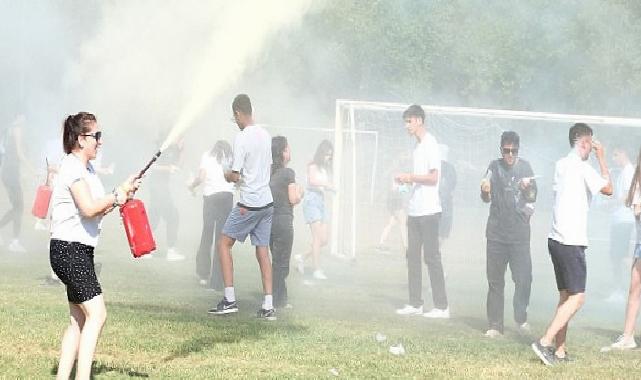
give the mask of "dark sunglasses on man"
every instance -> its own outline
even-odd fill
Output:
[[[501,148],[501,151],[503,155],[507,155],[510,154],[517,157],[519,150],[518,148]]]

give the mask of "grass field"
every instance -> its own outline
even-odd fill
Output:
[[[617,335],[621,327],[624,306],[605,304],[598,298],[603,295],[595,290],[602,282],[592,279],[586,305],[570,328],[569,348],[576,361],[547,369],[536,359],[529,346],[534,337],[517,335],[511,317],[511,284],[507,276],[506,299],[506,335],[490,341],[482,336],[485,329],[485,269],[481,235],[472,234],[466,242],[448,244],[444,250],[452,319],[445,321],[433,321],[420,317],[398,317],[393,310],[405,302],[407,293],[405,261],[400,254],[383,255],[365,249],[354,264],[326,257],[328,281],[305,286],[300,275],[292,273],[289,279],[291,310],[279,311],[277,322],[257,321],[254,315],[261,298],[257,265],[248,246],[239,246],[235,252],[237,292],[241,310],[236,316],[212,317],[205,311],[222,296],[199,287],[193,274],[193,257],[184,263],[170,264],[161,259],[133,260],[125,247],[123,233],[113,217],[96,254],[103,265],[101,280],[107,302],[108,320],[98,346],[94,371],[95,378],[160,378],[183,379],[218,378],[474,378],[587,378],[600,379],[641,377],[641,351],[601,354],[598,349]],[[67,322],[66,300],[62,287],[41,287],[41,278],[49,271],[46,251],[35,247],[46,245],[46,236],[29,233],[29,253],[20,256],[0,250],[0,378],[48,378],[55,372],[61,334]],[[555,303],[554,278],[540,238],[533,242],[534,278],[530,318],[534,335],[540,335],[550,317]],[[399,343],[405,347],[406,355],[394,356],[388,347]],[[377,332],[386,335],[386,341],[380,343],[374,338]],[[296,246],[300,249],[307,238],[305,230]],[[595,271],[602,264],[594,259],[589,265]],[[427,306],[431,304],[428,292],[425,297]],[[197,236],[198,225],[191,234]]]

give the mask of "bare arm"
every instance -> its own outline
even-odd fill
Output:
[[[293,205],[299,204],[304,195],[304,192],[302,188],[299,184],[295,183],[290,183],[288,186],[288,196],[289,202]]]
[[[106,195],[98,199],[94,199],[91,195],[89,187],[85,180],[81,179],[71,185],[71,194],[73,199],[79,210],[81,215],[86,218],[90,218],[107,213],[113,210],[115,204],[123,204],[126,200],[129,194],[137,189],[140,182],[134,180],[132,176],[120,186],[112,193]]]
[[[421,175],[409,173],[403,173],[399,174],[395,177],[396,181],[403,183],[416,183],[424,185],[432,186],[436,186],[438,183],[438,173],[439,173],[437,169],[431,169],[428,174]]]
[[[603,146],[597,141],[593,141],[593,148],[595,149],[597,158],[599,165],[601,176],[605,179],[607,179],[607,184],[599,191],[604,195],[610,196],[613,192],[613,188],[611,180],[605,159],[605,154]]]

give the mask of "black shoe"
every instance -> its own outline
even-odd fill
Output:
[[[556,360],[555,351],[555,347],[551,346],[543,346],[539,341],[535,341],[537,342],[532,343],[531,347],[532,349],[543,363],[547,366],[551,366],[555,364]]]
[[[257,314],[257,318],[264,319],[270,321],[277,320],[276,316],[275,311],[272,307],[272,309],[262,309],[262,308],[258,310]]]
[[[225,314],[234,313],[238,312],[238,307],[236,301],[234,301],[230,302],[225,299],[227,298],[223,298],[217,305],[216,307],[209,310],[208,309],[208,313],[213,314],[220,315]]]

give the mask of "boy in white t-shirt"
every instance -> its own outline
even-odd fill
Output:
[[[587,229],[587,217],[592,196],[598,193],[612,195],[612,186],[606,164],[604,149],[600,143],[592,139],[592,129],[584,123],[577,123],[569,129],[569,142],[572,149],[567,156],[556,162],[554,178],[555,199],[554,203],[552,229],[548,237],[548,248],[554,268],[559,296],[559,302],[554,316],[543,337],[532,344],[532,349],[545,365],[552,365],[559,361],[567,360],[566,351],[566,338],[568,323],[583,304],[585,299],[586,271],[585,250],[588,246]],[[587,162],[592,149],[594,148],[600,169],[600,174]]]
[[[413,153],[413,169],[411,173],[401,173],[396,175],[395,179],[398,183],[407,184],[411,186],[407,223],[408,233],[408,242],[407,255],[408,271],[409,303],[402,308],[395,311],[398,315],[415,315],[420,314],[428,318],[449,318],[449,310],[444,279],[444,275],[439,248],[439,222],[442,210],[439,195],[439,185],[441,166],[441,161],[439,147],[435,138],[426,129],[424,124],[425,112],[419,105],[412,105],[403,114],[406,129],[410,135],[417,139],[417,144]],[[427,266],[431,283],[433,303],[434,308],[423,314],[422,286],[422,252]]]
[[[240,199],[229,215],[223,228],[220,242],[218,246],[224,283],[224,297],[209,313],[219,315],[238,312],[233,282],[233,265],[231,250],[236,240],[243,242],[249,235],[252,245],[256,247],[256,257],[259,263],[265,296],[261,307],[258,311],[257,317],[268,320],[275,320],[272,292],[272,269],[269,253],[269,248],[273,210],[273,199],[269,185],[272,161],[271,148],[271,137],[265,129],[254,124],[251,102],[247,95],[241,94],[235,97],[232,106],[235,121],[241,131],[235,137],[232,168],[224,174],[226,181],[239,184]]]

